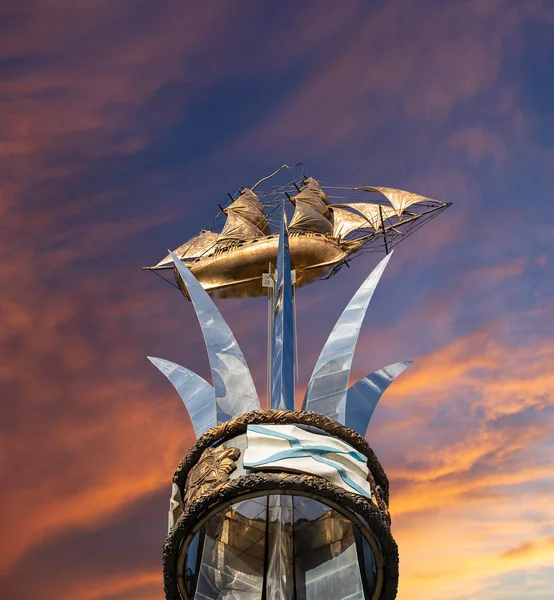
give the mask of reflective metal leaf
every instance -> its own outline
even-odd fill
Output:
[[[167,377],[177,391],[185,406],[190,417],[196,436],[200,437],[204,432],[218,424],[214,388],[201,377],[188,369],[170,361],[154,357],[147,358]]]
[[[359,335],[362,323],[371,299],[381,276],[393,252],[390,253],[376,267],[359,288],[336,323],[320,355],[309,382],[302,409],[311,410],[335,419],[344,409],[351,367],[355,348]]]
[[[215,392],[217,419],[218,423],[222,423],[241,414],[261,408],[251,374],[241,350],[233,334],[213,301],[198,281],[184,264],[175,255],[171,253],[179,275],[189,294],[202,330],[209,358]]]
[[[384,392],[394,380],[398,376],[413,362],[411,361],[402,361],[387,366],[374,372],[363,378],[349,388],[347,392],[347,396],[344,411],[338,415],[338,421],[363,436],[365,436],[369,423],[378,402]]]

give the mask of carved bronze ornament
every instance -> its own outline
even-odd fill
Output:
[[[209,448],[205,450],[197,464],[191,470],[188,475],[185,498],[187,504],[209,493],[211,493],[228,480],[230,473],[236,469],[235,462],[240,455],[240,450],[236,448],[227,448],[222,445],[216,448]]]

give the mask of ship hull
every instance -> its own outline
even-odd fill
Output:
[[[236,298],[261,296],[267,294],[267,288],[262,287],[262,274],[269,272],[269,263],[276,265],[279,235],[275,234],[270,236],[218,249],[214,254],[194,261],[185,263],[197,279],[211,296],[223,298]],[[346,250],[333,239],[321,234],[310,232],[293,232],[288,235],[292,269],[296,271],[296,286],[301,287],[325,276],[337,265],[344,261],[351,252]]]

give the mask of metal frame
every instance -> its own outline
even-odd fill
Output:
[[[209,519],[238,502],[263,496],[284,495],[307,497],[332,508],[356,525],[372,549],[377,565],[377,587],[370,600],[392,600],[397,596],[398,580],[398,548],[379,514],[366,499],[363,504],[358,500],[359,496],[342,491],[337,492],[338,488],[327,482],[311,476],[274,473],[258,473],[233,480],[233,484],[225,484],[211,496],[207,496],[199,503],[194,503],[194,512],[184,512],[167,541],[164,550],[164,589],[167,600],[191,600],[184,585],[184,562],[188,548],[195,535]],[[380,533],[378,546],[372,534]],[[254,486],[260,487],[252,492]]]

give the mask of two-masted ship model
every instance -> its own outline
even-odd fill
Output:
[[[370,251],[382,251],[388,253],[396,244],[449,206],[450,204],[405,191],[386,187],[363,186],[350,188],[343,186],[323,186],[315,179],[304,175],[287,185],[263,188],[269,181],[287,166],[258,182],[250,188],[243,188],[232,196],[226,206],[222,206],[206,228],[173,251],[185,264],[210,295],[224,298],[233,297],[253,297],[267,294],[263,284],[263,274],[267,272],[269,264],[276,264],[279,235],[279,220],[284,200],[289,217],[288,225],[291,263],[296,276],[295,286],[300,287],[319,279],[330,277],[357,255]],[[153,266],[144,268],[159,272],[176,269],[169,255]],[[374,202],[353,201],[354,195],[359,199],[368,193],[375,198]]]
[[[248,189],[241,189],[200,234],[192,238],[152,268],[156,271],[173,269],[179,287],[191,303],[202,330],[210,365],[211,383],[179,364],[160,358],[148,357],[173,385],[186,407],[197,439],[174,473],[170,500],[169,529],[163,553],[164,588],[166,600],[393,600],[397,594],[399,575],[399,552],[391,532],[388,477],[367,440],[368,423],[384,391],[411,364],[406,360],[382,367],[351,385],[350,374],[355,348],[366,311],[395,244],[449,205],[393,188],[325,186],[304,174],[292,183],[263,189],[281,169]],[[387,253],[359,287],[334,326],[315,365],[300,406],[296,388],[296,331],[294,288],[334,274],[354,256],[370,250],[383,250]],[[259,296],[267,293],[269,309],[268,378],[267,399],[260,398],[248,366],[235,337],[210,296],[231,297]],[[351,201],[351,193],[373,193],[382,200],[371,203]]]

